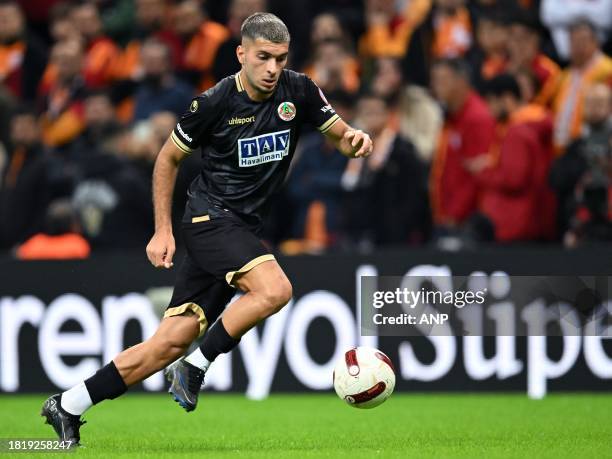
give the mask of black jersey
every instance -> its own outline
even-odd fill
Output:
[[[229,76],[193,100],[189,109],[181,118],[170,137],[181,150],[189,153],[201,146],[202,152],[202,171],[190,186],[184,221],[189,221],[222,212],[231,212],[237,215],[254,231],[259,231],[266,213],[270,196],[282,185],[294,153],[302,124],[309,123],[325,133],[340,119],[315,83],[303,74],[288,70],[284,70],[271,97],[261,103],[251,100],[244,88],[239,74]]]

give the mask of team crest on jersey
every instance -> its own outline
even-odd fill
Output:
[[[277,111],[280,118],[285,121],[290,121],[294,119],[296,115],[296,109],[295,105],[291,102],[282,102],[278,107]]]
[[[254,137],[241,139],[238,140],[238,159],[239,167],[251,167],[270,162],[279,161],[289,154],[290,138],[290,130],[285,130],[265,134]]]
[[[193,114],[194,113],[198,110],[198,107],[199,105],[197,100],[193,100],[190,106],[190,110]]]

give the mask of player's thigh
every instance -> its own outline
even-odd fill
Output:
[[[201,269],[188,253],[183,259],[178,269],[172,297],[163,318],[188,315],[195,315],[199,326],[199,335],[203,335],[209,325],[216,321],[236,291],[225,282],[218,279],[210,273]]]

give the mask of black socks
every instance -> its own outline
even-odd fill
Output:
[[[86,380],[84,382],[91,399],[94,405],[106,399],[113,399],[118,397],[127,391],[127,387],[119,373],[113,361],[97,371],[93,376]]]
[[[241,339],[236,339],[230,336],[226,330],[221,319],[214,324],[205,336],[200,347],[201,352],[209,362],[213,362],[219,354],[228,352],[238,345]]]

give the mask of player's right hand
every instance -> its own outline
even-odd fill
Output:
[[[172,232],[156,232],[153,236],[146,248],[147,257],[153,266],[157,268],[161,268],[170,269],[173,265],[172,260],[176,250],[174,237],[173,237]]]

